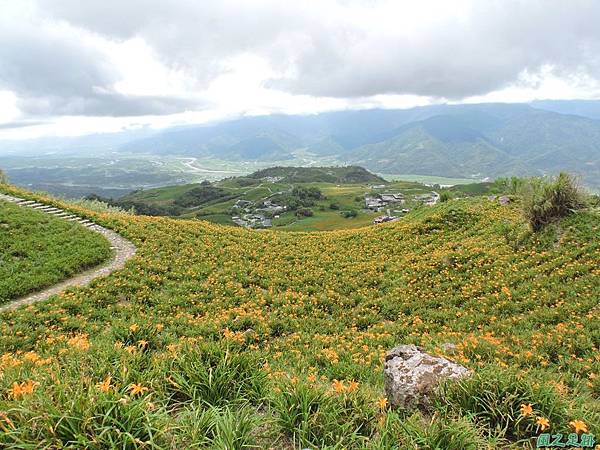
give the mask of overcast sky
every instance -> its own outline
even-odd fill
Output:
[[[538,98],[600,98],[600,0],[309,0],[0,0],[0,138],[113,131],[126,127],[155,126],[201,122],[244,114],[285,113],[310,113],[336,109],[374,107],[403,107],[442,102],[527,101]]]

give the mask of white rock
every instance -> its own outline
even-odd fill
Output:
[[[431,405],[436,389],[441,381],[448,378],[456,379],[469,376],[471,372],[467,368],[443,358],[431,355],[414,345],[400,345],[389,351],[386,355],[384,367],[384,376],[385,394],[392,408],[400,407],[409,409],[413,408],[428,409]]]

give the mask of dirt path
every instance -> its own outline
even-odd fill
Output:
[[[134,256],[136,248],[133,244],[116,233],[90,221],[69,213],[61,209],[33,201],[29,201],[0,193],[0,200],[11,202],[23,207],[29,207],[55,216],[67,220],[79,223],[91,230],[101,234],[110,242],[113,255],[111,259],[101,265],[78,274],[57,284],[14,300],[0,306],[0,312],[43,301],[56,294],[70,287],[78,287],[87,285],[96,278],[108,275],[115,270],[122,268],[127,260]]]

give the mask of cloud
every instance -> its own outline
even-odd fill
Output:
[[[192,97],[148,95],[130,95],[118,91],[115,86],[124,76],[111,58],[113,44],[83,29],[68,24],[43,21],[15,21],[5,18],[0,20],[0,90],[10,91],[16,94],[15,104],[24,115],[44,117],[66,115],[115,116],[161,115],[203,107],[202,102]]]
[[[118,117],[170,115],[213,108],[220,114],[241,113],[248,111],[308,111],[325,104],[341,108],[359,104],[379,104],[381,98],[405,98],[459,101],[521,86],[531,93],[547,79],[563,80],[584,95],[600,81],[600,2],[593,0],[485,0],[321,0],[317,2],[291,2],[283,0],[86,0],[22,0],[15,2],[0,0],[0,91],[11,91],[22,118],[34,120],[65,116]],[[11,122],[14,115],[5,114]]]
[[[0,129],[8,129],[6,130],[14,129],[30,127],[48,124],[51,122],[45,121],[35,121],[28,120],[24,121],[20,121],[0,123]]]
[[[600,79],[600,27],[596,26],[600,13],[600,3],[593,0],[503,0],[450,2],[446,1],[343,1],[295,2],[264,0],[249,2],[241,0],[143,0],[88,2],[84,8],[78,0],[39,0],[40,7],[49,16],[115,39],[140,37],[154,49],[165,64],[189,72],[201,89],[226,71],[226,62],[248,52],[268,61],[276,73],[267,81],[267,86],[296,94],[332,97],[365,97],[383,94],[408,94],[454,99],[484,94],[518,82],[524,71],[534,74],[550,66],[554,74],[567,77],[578,74]]]

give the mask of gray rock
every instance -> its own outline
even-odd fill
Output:
[[[446,342],[448,343],[443,343],[441,346],[441,348],[444,352],[449,354],[453,354],[456,352],[457,348],[457,347],[454,343],[450,343]]]
[[[498,200],[501,205],[509,205],[507,204],[511,203],[511,199],[509,197],[505,196],[500,196]]]
[[[456,379],[468,376],[472,373],[467,368],[443,358],[431,355],[414,345],[400,345],[392,349],[386,354],[384,368],[384,377],[385,393],[391,407],[395,409],[399,407],[409,409],[416,408],[427,410],[431,405],[436,389],[441,381],[448,378]]]

